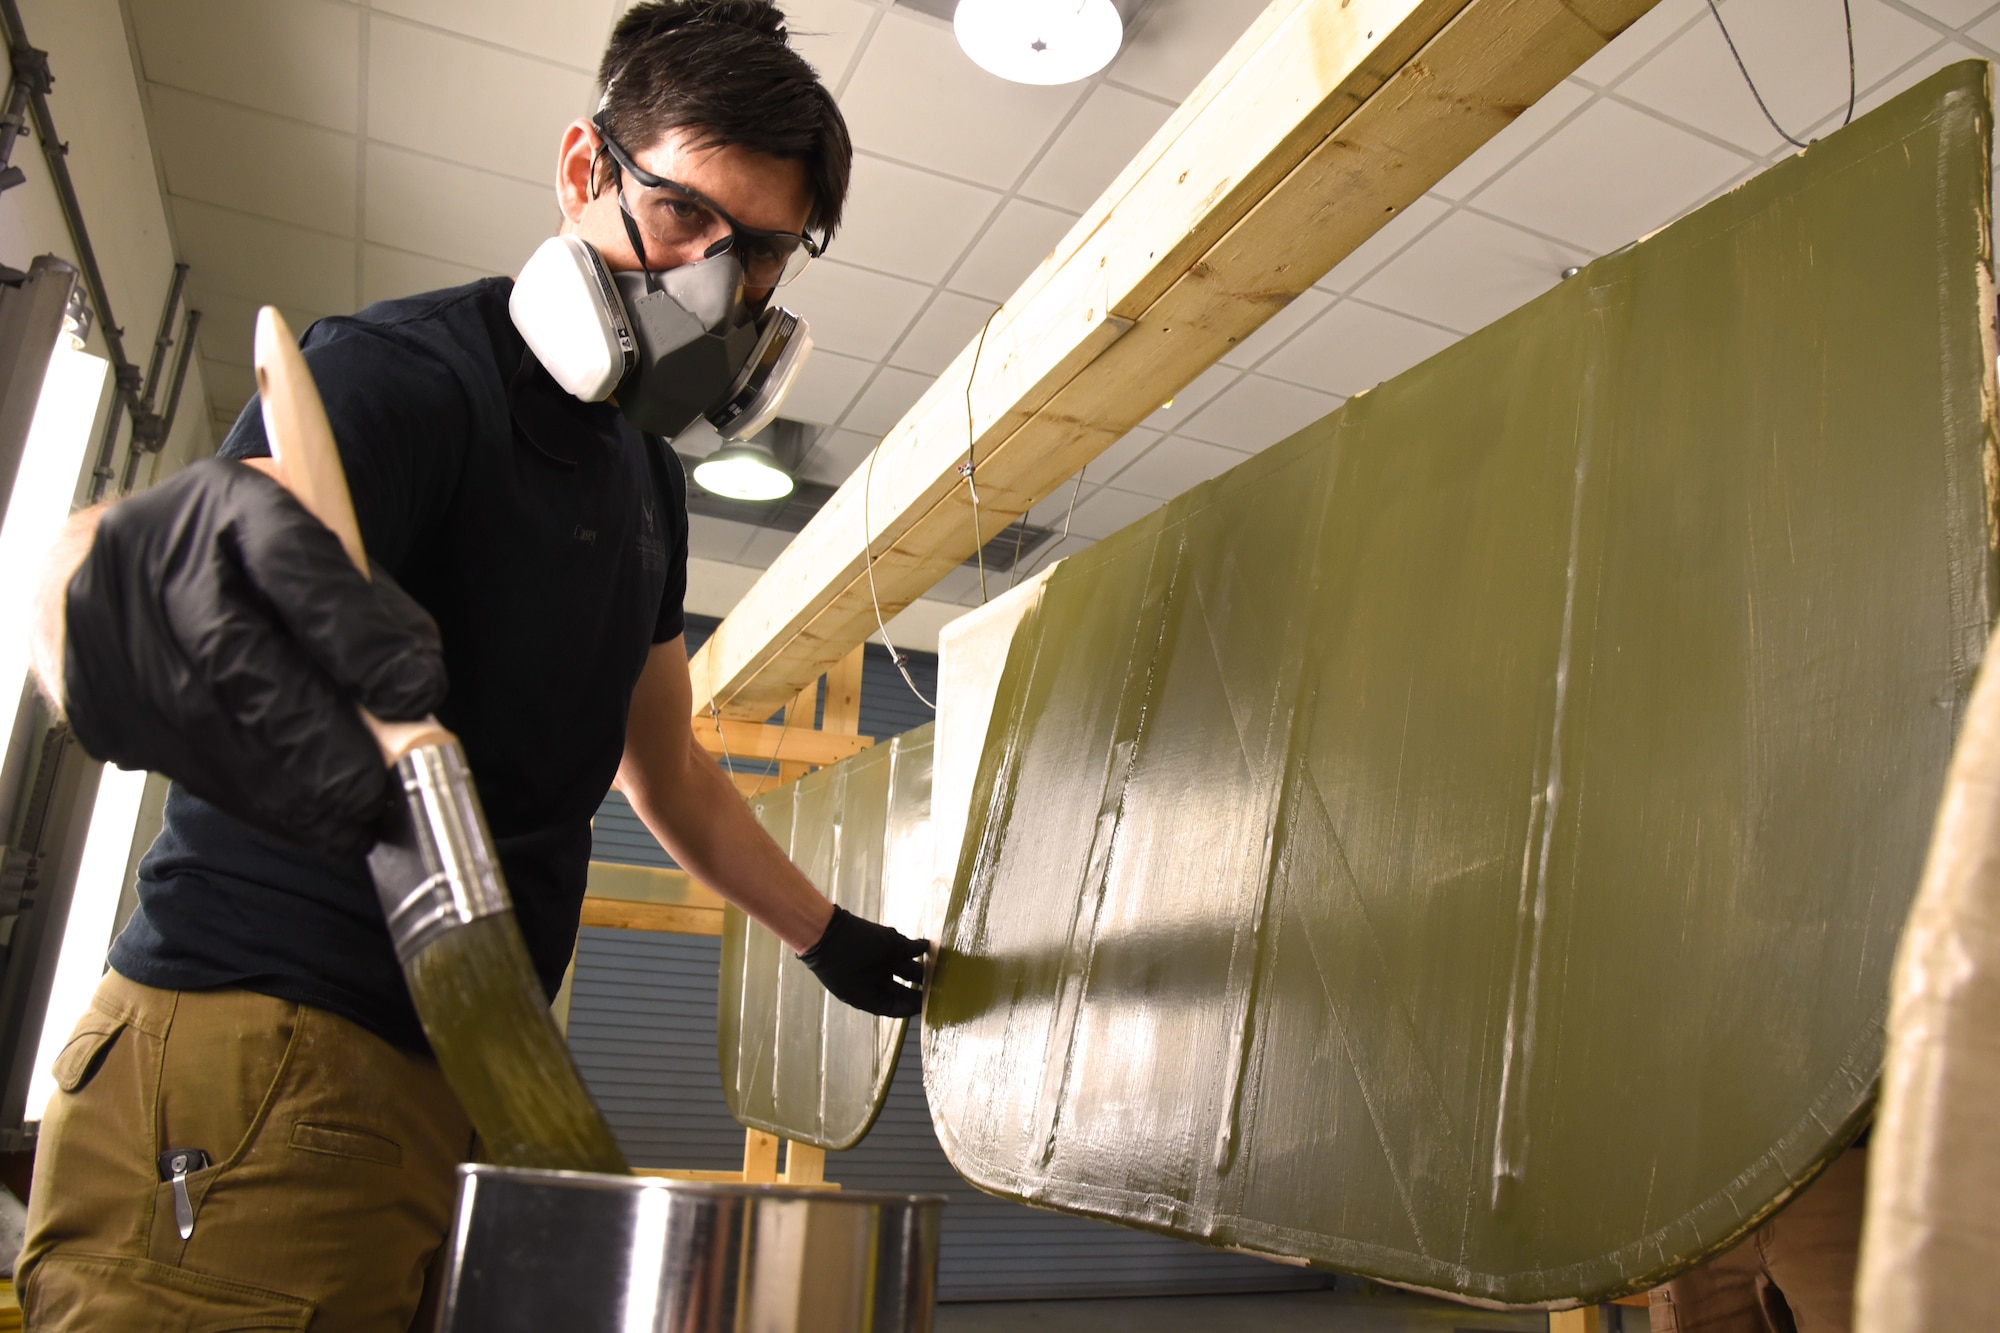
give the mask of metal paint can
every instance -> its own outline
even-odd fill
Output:
[[[463,1165],[454,1227],[448,1241],[438,1333],[761,1333],[928,1333],[933,1324],[941,1197],[685,1181],[479,1165]]]

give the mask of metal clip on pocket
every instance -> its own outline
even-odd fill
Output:
[[[211,1163],[207,1153],[200,1149],[168,1149],[156,1160],[161,1181],[170,1181],[172,1185],[178,1234],[184,1240],[191,1238],[194,1227],[194,1215],[186,1181],[190,1173],[206,1169]]]

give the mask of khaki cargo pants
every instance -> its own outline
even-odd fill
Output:
[[[455,1166],[470,1155],[472,1131],[433,1061],[400,1051],[362,1028],[321,1010],[243,991],[177,992],[152,989],[109,972],[55,1066],[58,1087],[41,1126],[25,1246],[17,1277],[28,1328],[35,1330],[359,1330],[404,1333],[434,1299],[425,1280],[446,1230],[456,1189]],[[159,1178],[157,1159],[168,1149],[203,1149],[213,1163],[185,1181],[195,1223],[189,1240],[179,1235],[173,1186]]]
[[[1650,1325],[1653,1333],[1850,1333],[1864,1207],[1867,1151],[1852,1147],[1778,1213],[1738,1245],[1650,1293]]]

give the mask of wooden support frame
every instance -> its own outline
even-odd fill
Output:
[[[989,534],[1026,511],[1264,322],[1652,6],[1655,0],[1279,0],[1259,19],[991,322],[879,445],[873,468],[858,468],[717,629],[691,663],[696,711],[762,718],[875,630],[876,610],[892,616],[974,552],[971,485],[959,465],[975,457],[981,531]]]
[[[825,674],[823,704],[820,679],[810,680],[785,703],[782,726],[698,716],[693,722],[696,739],[712,756],[776,761],[778,775],[731,774],[738,788],[747,797],[798,778],[817,767],[845,760],[873,744],[873,739],[859,734],[859,713],[865,649],[858,644]],[[724,899],[684,871],[592,862],[580,925],[713,936],[722,935]],[[782,1184],[793,1187],[838,1190],[840,1185],[824,1180],[825,1152],[816,1146],[783,1140],[762,1130],[747,1129],[741,1170],[639,1169],[636,1174],[668,1179],[725,1183]]]

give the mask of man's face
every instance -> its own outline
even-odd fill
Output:
[[[702,259],[707,248],[730,233],[727,225],[700,208],[670,219],[662,210],[677,207],[662,192],[646,190],[630,180],[608,184],[609,158],[598,154],[602,143],[593,125],[579,119],[565,133],[559,165],[558,198],[565,218],[561,231],[592,244],[612,270],[631,271],[642,267],[620,216],[619,191],[622,185],[628,208],[649,224],[639,229],[646,250],[645,265],[657,272]],[[695,130],[673,129],[645,149],[623,144],[640,169],[683,186],[712,201],[742,226],[763,230],[802,232],[813,202],[804,164],[731,145],[712,148],[695,147],[702,136]],[[769,288],[750,288],[746,294],[755,301],[768,294]]]

